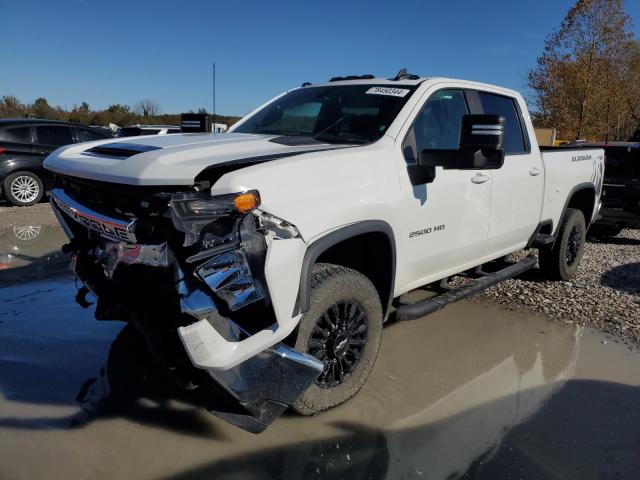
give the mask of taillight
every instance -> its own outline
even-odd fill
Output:
[[[0,155],[4,153],[5,151],[5,149],[1,147],[0,148]]]

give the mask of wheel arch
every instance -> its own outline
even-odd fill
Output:
[[[25,171],[33,174],[39,177],[43,184],[45,191],[50,187],[53,176],[42,166],[42,162],[39,163],[31,159],[10,159],[12,160],[3,162],[0,166],[0,193],[4,195],[4,182],[8,176],[19,171]]]
[[[396,248],[393,230],[388,223],[380,220],[366,220],[342,227],[325,235],[311,243],[305,252],[300,275],[299,289],[296,304],[296,313],[304,313],[310,308],[311,280],[313,268],[316,263],[333,263],[357,270],[371,280],[379,294],[385,320],[389,312],[394,290],[396,266]],[[371,253],[374,249],[376,253],[375,261],[371,261]]]

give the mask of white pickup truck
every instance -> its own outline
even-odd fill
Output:
[[[540,268],[552,278],[567,279],[575,274],[582,255],[586,230],[598,214],[603,175],[603,150],[595,149],[540,151],[525,102],[516,91],[471,81],[419,77],[402,71],[393,79],[364,76],[339,77],[318,85],[307,84],[280,95],[246,116],[225,134],[196,133],[103,140],[64,147],[49,155],[44,165],[58,177],[51,195],[52,206],[71,241],[64,249],[72,253],[75,272],[84,284],[76,299],[85,305],[87,290],[97,296],[96,318],[133,322],[147,338],[152,352],[185,388],[223,389],[239,406],[214,413],[250,431],[260,432],[289,406],[303,414],[314,414],[348,400],[363,386],[375,363],[384,323],[391,313],[399,320],[415,319],[537,265],[535,256],[513,263],[504,258],[524,248],[538,248]],[[431,284],[436,296],[413,304],[400,301],[404,293]],[[443,280],[464,272],[471,280],[457,289],[445,288]],[[490,262],[501,267],[487,274],[478,268]]]

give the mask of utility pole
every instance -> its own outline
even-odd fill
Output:
[[[213,119],[212,121],[214,134],[216,130],[216,125],[215,127],[216,121],[216,106],[215,102],[216,98],[216,65],[214,61],[212,64],[212,82],[213,104]]]

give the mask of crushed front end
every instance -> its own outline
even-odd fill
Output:
[[[97,299],[95,314],[98,320],[122,320],[132,323],[144,334],[151,353],[183,388],[208,388],[212,382],[224,389],[240,405],[236,411],[218,411],[213,405],[212,412],[249,431],[261,432],[304,392],[322,372],[322,362],[306,354],[293,350],[288,340],[300,318],[294,315],[297,283],[305,249],[304,243],[294,226],[261,210],[258,191],[212,196],[207,182],[193,187],[132,187],[60,176],[50,196],[53,210],[71,241],[63,248],[72,254],[74,271],[84,284],[77,297],[79,303],[87,305],[86,294],[89,290]]]

